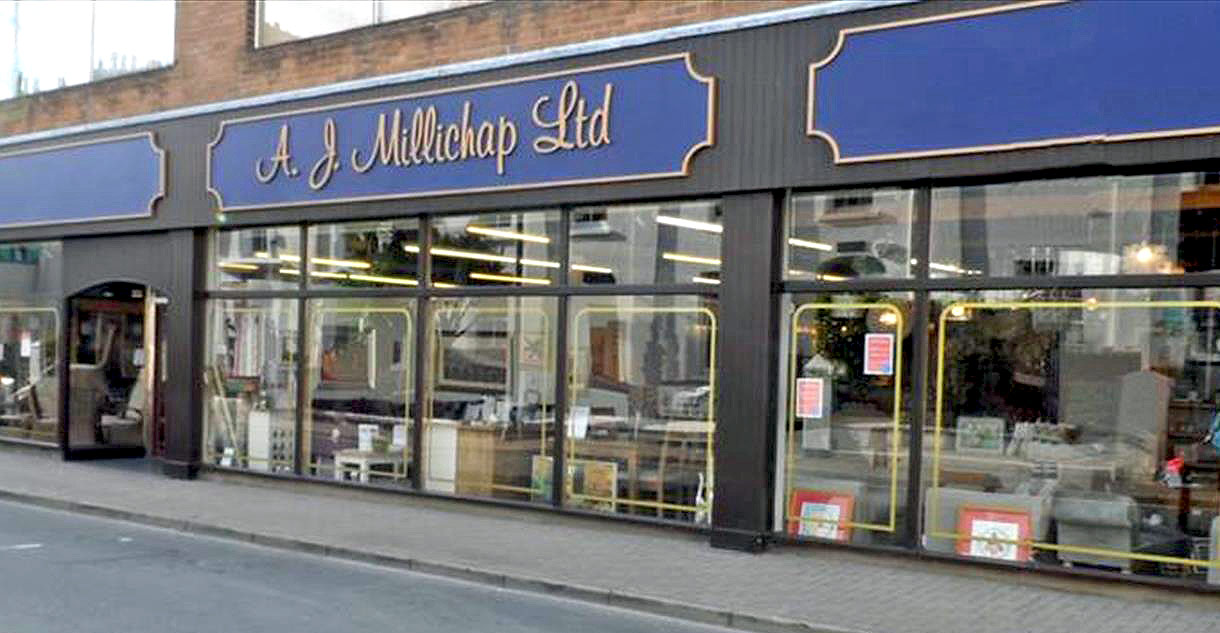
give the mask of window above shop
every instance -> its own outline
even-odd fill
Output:
[[[488,0],[258,0],[257,5],[257,27],[255,35],[255,47],[263,47],[323,35],[480,4]]]
[[[0,3],[0,99],[7,99],[169,66],[174,62],[175,3],[171,0],[111,0],[107,1],[67,0],[56,2],[15,0]]]

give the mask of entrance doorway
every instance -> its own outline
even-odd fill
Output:
[[[66,428],[65,452],[68,457],[124,457],[163,454],[166,434],[163,400],[166,352],[163,328],[165,306],[169,302],[147,286],[126,282],[113,282],[94,286],[71,297],[68,302],[66,406],[64,417]]]

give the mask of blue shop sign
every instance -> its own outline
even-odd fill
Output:
[[[0,154],[0,227],[16,227],[122,219],[145,218],[151,216],[155,204],[165,193],[165,152],[156,145],[151,132],[132,135]]]
[[[1017,149],[1080,143],[1096,143],[1220,133],[1220,83],[1209,80],[1220,53],[1220,2],[1127,2],[1083,0],[1078,2],[1031,2],[842,30],[831,55],[811,65],[809,75],[807,132],[830,143],[836,164]]]
[[[208,190],[216,197],[220,211],[532,188],[685,176],[697,151],[714,143],[715,80],[694,71],[689,53],[673,55],[430,92],[223,122],[208,150]]]

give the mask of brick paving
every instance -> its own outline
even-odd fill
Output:
[[[1220,599],[1113,583],[1085,583],[1026,574],[818,547],[785,547],[754,555],[711,549],[704,536],[642,526],[404,496],[373,495],[332,488],[249,485],[211,478],[188,482],[168,479],[127,463],[64,463],[54,455],[0,447],[0,492],[63,504],[83,504],[175,522],[190,522],[236,532],[344,548],[377,556],[425,561],[568,586],[607,591],[758,618],[803,623],[816,630],[841,629],[874,633],[1002,633],[1103,631],[1113,633],[1161,631],[1220,632]]]

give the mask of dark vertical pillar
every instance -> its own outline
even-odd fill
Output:
[[[172,231],[168,237],[173,255],[163,264],[170,267],[169,302],[165,312],[167,323],[163,331],[168,338],[167,381],[164,391],[167,424],[165,453],[163,457],[163,472],[170,477],[187,479],[196,477],[200,466],[203,434],[202,398],[203,388],[202,370],[206,352],[204,344],[205,302],[198,298],[205,275],[207,256],[207,232],[188,230]]]
[[[914,547],[920,542],[920,524],[922,495],[923,431],[929,406],[929,373],[934,370],[929,361],[930,343],[929,314],[930,310],[929,293],[922,289],[916,295],[913,307],[911,339],[914,347],[905,362],[910,362],[911,392],[914,396],[908,401],[910,426],[907,483],[907,497],[899,541],[903,546]],[[915,262],[912,273],[918,280],[918,285],[923,286],[928,278],[930,253],[931,189],[922,188],[915,191],[914,206],[914,220],[911,238],[911,253]]]
[[[565,295],[558,298],[556,337],[556,346],[554,397],[555,406],[552,416],[555,422],[551,455],[553,456],[552,487],[552,504],[557,507],[561,507],[565,501],[563,497],[566,484],[566,417],[569,406],[568,376],[569,342],[569,296]],[[571,208],[561,210],[559,234],[560,251],[559,256],[562,283],[565,287],[571,282],[570,261]]]
[[[717,388],[714,489],[711,544],[716,547],[754,551],[762,548],[769,525],[774,474],[778,309],[772,290],[781,254],[779,246],[780,209],[772,192],[729,196],[722,199],[723,218],[721,284],[719,288],[719,322],[716,376]]]
[[[422,294],[416,298],[416,328],[414,346],[413,402],[414,416],[412,420],[411,449],[411,485],[416,491],[424,487],[424,434],[426,426],[426,418],[432,415],[429,404],[427,372],[432,370],[429,361],[431,352],[429,345],[431,322],[430,296]],[[419,252],[417,263],[419,289],[426,291],[431,287],[431,254],[432,234],[430,217],[422,216],[419,220],[418,242]]]
[[[307,386],[309,380],[307,354],[309,319],[307,311],[308,303],[304,298],[311,269],[311,246],[308,242],[308,230],[303,223],[298,228],[299,251],[301,272],[299,276],[298,291],[301,295],[297,299],[296,372],[296,403],[294,415],[294,435],[296,439],[293,460],[293,471],[297,476],[309,472],[305,457],[313,437],[305,437],[305,413],[308,407],[310,395]]]

